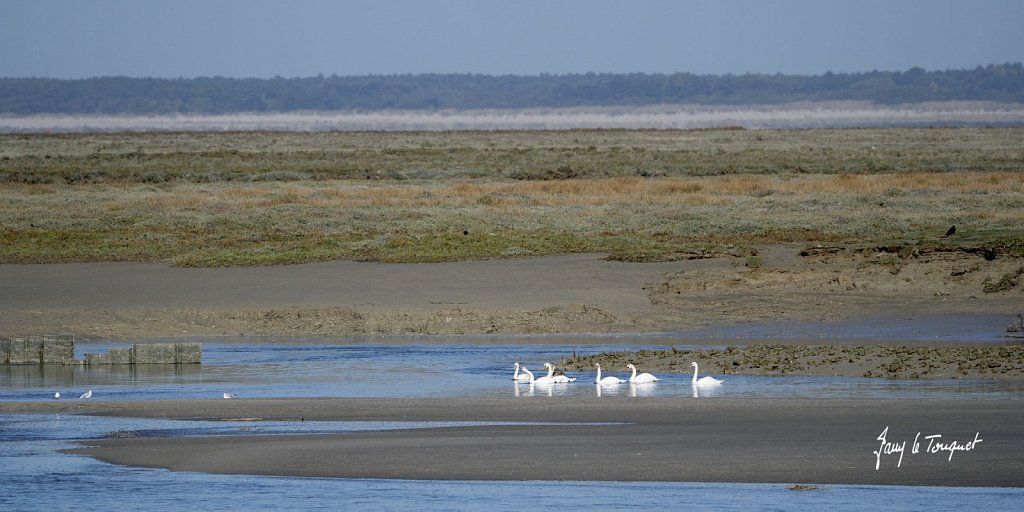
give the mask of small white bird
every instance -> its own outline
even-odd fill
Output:
[[[81,395],[80,395],[79,399],[89,399],[91,398],[93,393],[91,392],[93,391],[89,390],[87,391]]]
[[[224,399],[228,399],[235,398],[236,396],[236,394],[232,393],[223,393],[223,397]]]
[[[627,369],[631,370],[633,375],[629,378],[629,382],[634,384],[651,383],[658,381],[659,379],[653,375],[649,373],[642,373],[637,376],[637,367],[631,363],[627,365]]]
[[[61,397],[60,393],[56,391],[53,397],[55,400],[59,400]]]

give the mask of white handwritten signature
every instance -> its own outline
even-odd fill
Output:
[[[951,461],[955,453],[959,451],[966,452],[974,450],[983,439],[980,438],[980,432],[976,433],[972,441],[960,442],[955,440],[949,441],[943,440],[942,434],[933,434],[922,437],[919,431],[914,438],[911,448],[910,454],[917,454],[922,452],[922,440],[928,442],[924,448],[924,454],[936,454],[948,451],[947,461]],[[897,441],[888,440],[889,427],[887,426],[876,439],[880,442],[879,449],[872,452],[876,457],[875,469],[879,470],[883,456],[898,456],[896,467],[901,467],[906,450],[907,440]]]

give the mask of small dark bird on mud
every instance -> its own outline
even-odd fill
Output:
[[[944,236],[947,237],[954,235],[956,231],[956,227],[957,226],[953,225],[947,231]]]

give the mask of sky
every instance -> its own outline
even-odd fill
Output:
[[[828,72],[902,71],[917,66],[931,71],[1024,61],[1024,0],[255,0],[0,0],[0,77],[86,78],[100,76],[187,78],[203,76],[254,78],[384,74],[456,73],[535,75],[577,73],[677,73],[714,74],[775,73],[813,75]]]

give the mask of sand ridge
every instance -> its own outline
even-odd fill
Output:
[[[983,254],[952,251],[902,255],[885,250],[811,251],[799,243],[761,247],[757,261],[725,255],[660,263],[630,263],[607,261],[601,254],[580,254],[529,259],[426,264],[392,264],[337,262],[254,268],[176,268],[161,264],[115,263],[48,265],[0,265],[4,293],[0,295],[0,332],[9,335],[73,333],[82,338],[118,338],[195,335],[279,335],[308,336],[452,334],[607,333],[665,332],[756,321],[839,320],[897,313],[1019,314],[1023,287],[1018,272],[1024,261],[1006,253],[989,260]],[[1008,287],[986,292],[987,284],[1007,281]]]

